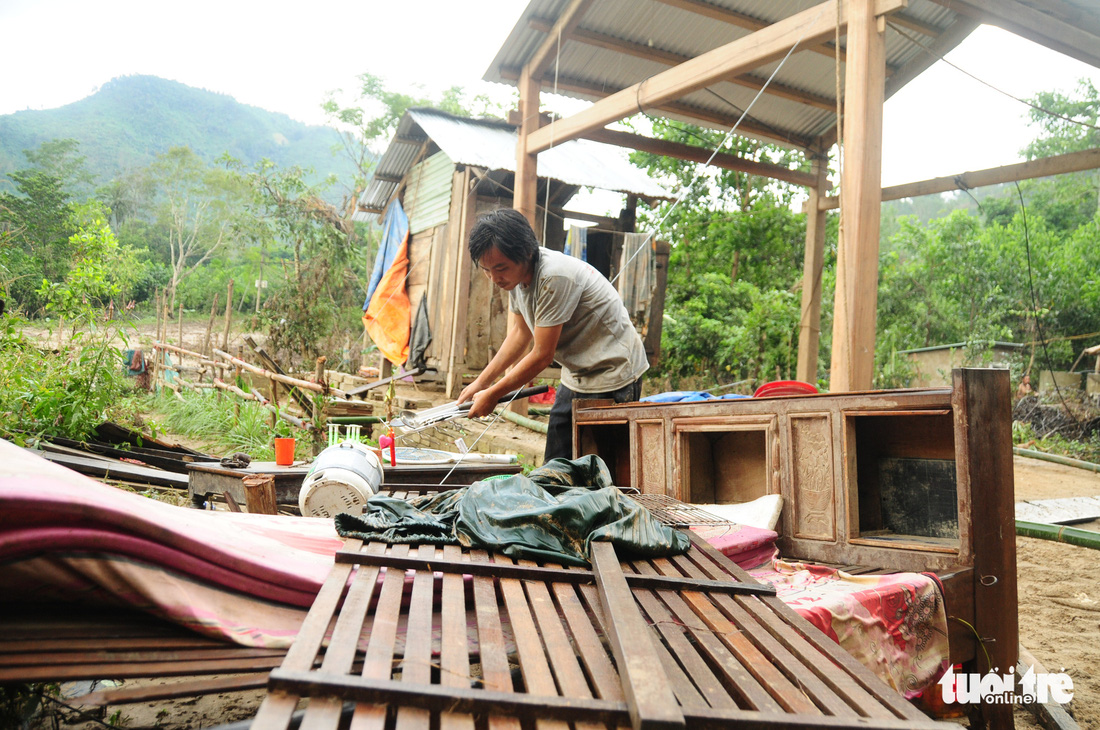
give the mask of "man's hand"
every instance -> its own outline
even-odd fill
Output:
[[[493,388],[481,390],[473,397],[473,404],[466,417],[475,418],[491,414],[498,402],[500,397]]]
[[[480,377],[461,391],[456,402],[459,404],[472,400],[477,394],[485,388],[485,385],[480,382]]]

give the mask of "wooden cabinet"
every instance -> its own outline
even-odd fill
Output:
[[[976,618],[981,636],[996,637],[1005,667],[1016,646],[1016,591],[1011,434],[1011,394],[1007,370],[965,369],[953,371],[953,387],[665,404],[586,405],[582,400],[575,404],[575,455],[599,454],[607,463],[617,484],[696,503],[744,502],[769,493],[783,496],[778,545],[783,556],[840,566],[866,566],[889,571],[929,571],[939,573],[956,616]]]

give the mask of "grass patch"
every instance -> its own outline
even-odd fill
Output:
[[[1086,440],[1070,439],[1056,433],[1040,438],[1031,424],[1019,421],[1013,421],[1013,440],[1014,446],[1071,458],[1096,464],[1100,464],[1100,432],[1094,433]]]
[[[185,436],[209,444],[216,455],[225,455],[238,451],[247,453],[256,461],[274,461],[273,438],[278,437],[298,437],[296,458],[305,458],[309,449],[308,440],[293,432],[289,424],[281,420],[271,427],[271,412],[257,404],[212,392],[189,393],[181,400],[165,390],[158,396],[149,396],[143,407],[156,424],[156,430]]]

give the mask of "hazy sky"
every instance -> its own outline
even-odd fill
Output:
[[[87,96],[115,76],[147,73],[231,95],[241,102],[284,113],[309,124],[325,122],[319,106],[328,91],[356,88],[356,75],[367,72],[383,77],[394,90],[418,83],[431,94],[453,85],[507,100],[511,89],[479,80],[525,7],[527,0],[405,0],[401,2],[325,0],[310,2],[232,0],[168,3],[155,0],[0,0],[0,25],[5,38],[0,50],[0,113],[61,106]],[[1025,123],[1027,108],[987,88],[941,62],[888,101],[885,111],[883,184],[888,185],[1020,161],[1018,153],[1034,134]],[[1100,71],[994,28],[981,27],[947,58],[1014,96],[1027,97],[1047,88],[1071,92],[1079,78],[1087,76],[1100,87]]]

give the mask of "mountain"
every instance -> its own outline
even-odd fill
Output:
[[[29,166],[22,150],[36,148],[43,140],[70,138],[76,139],[98,186],[109,181],[121,172],[149,165],[156,155],[176,146],[189,146],[204,160],[213,161],[226,152],[250,165],[265,157],[282,167],[296,165],[315,170],[314,183],[333,173],[346,181],[354,171],[351,163],[331,150],[340,143],[337,131],[329,127],[304,125],[287,116],[237,102],[232,97],[152,76],[135,75],[113,79],[87,98],[56,109],[23,111],[0,116],[0,190],[12,187],[5,174]]]

